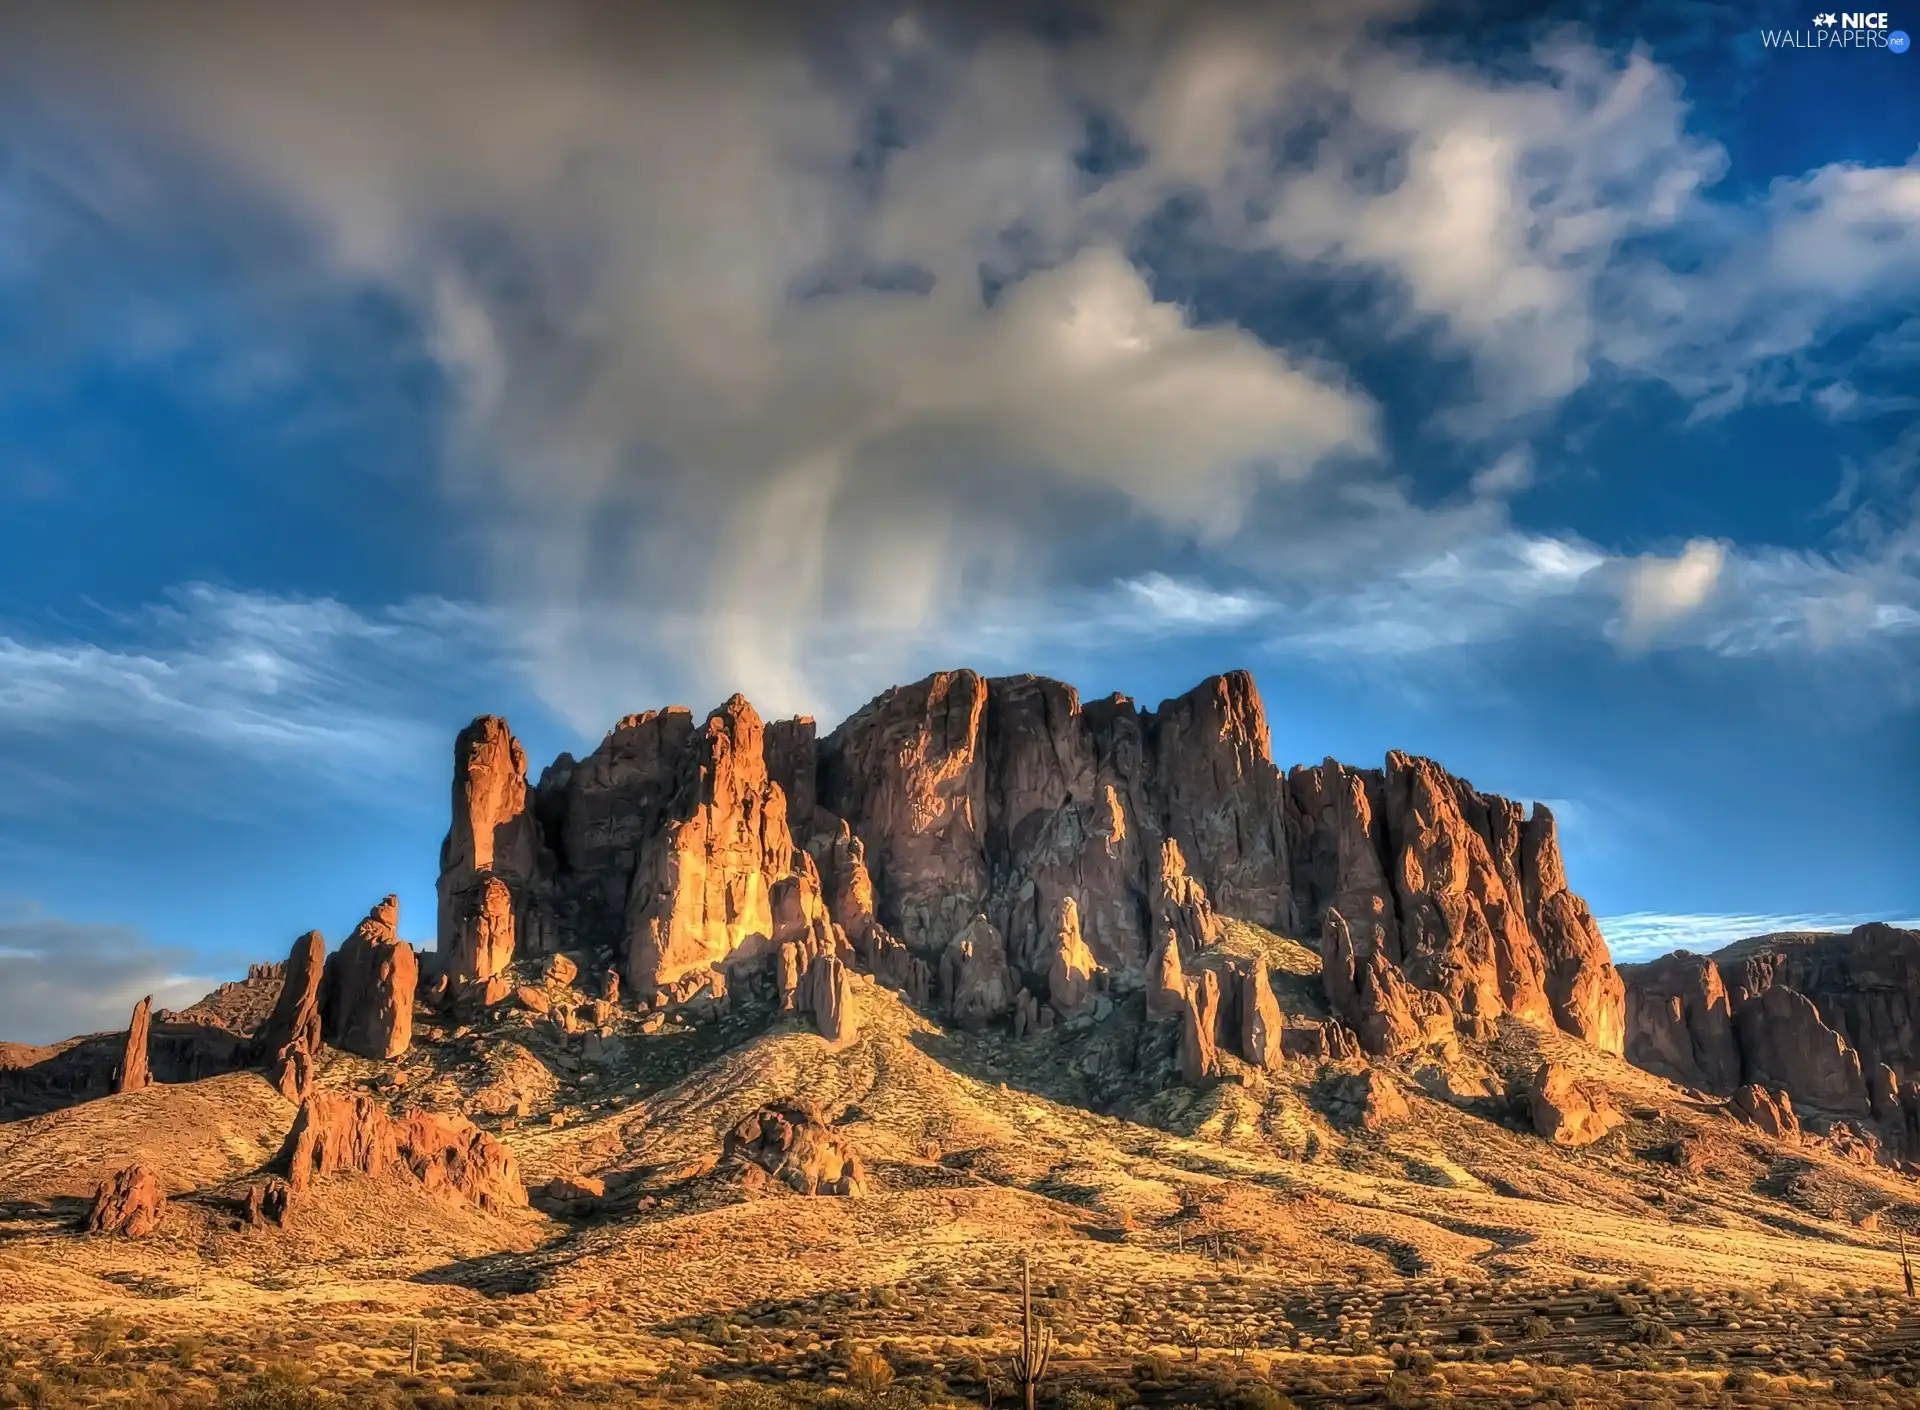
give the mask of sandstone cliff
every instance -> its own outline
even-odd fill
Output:
[[[1920,1156],[1920,932],[1874,923],[1845,934],[1798,934],[1756,937],[1708,957],[1679,952],[1621,970],[1628,984],[1628,1060],[1699,1091],[1731,1097],[1747,1086],[1791,1097],[1789,1108],[1869,1124],[1890,1157],[1912,1160]]]
[[[643,1005],[725,995],[728,972],[768,967],[786,1000],[839,1030],[835,997],[848,992],[824,957],[851,964],[968,1027],[1007,1022],[1021,1031],[1089,1010],[1100,997],[1146,986],[1167,1018],[1187,1012],[1189,1068],[1212,1070],[1211,1043],[1265,1066],[1283,1049],[1262,975],[1206,962],[1173,982],[1162,976],[1212,951],[1214,911],[1288,934],[1323,937],[1336,915],[1352,949],[1328,987],[1336,1014],[1384,1050],[1510,1013],[1618,1052],[1625,1040],[1624,992],[1586,907],[1567,887],[1551,814],[1477,792],[1430,761],[1394,753],[1381,771],[1327,763],[1284,775],[1273,764],[1267,720],[1250,675],[1229,672],[1149,711],[1120,695],[1084,704],[1070,686],[1033,676],[991,678],[956,670],[884,692],[822,739],[810,717],[767,724],[738,696],[701,722],[679,707],[626,717],[585,760],[562,756],[527,790],[524,753],[503,721],[484,716],[463,732],[455,750],[454,818],[442,856],[440,950],[450,980],[480,979],[506,965],[536,928],[541,946],[612,956]]]

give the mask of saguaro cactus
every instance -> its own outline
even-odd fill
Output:
[[[1031,1256],[1023,1255],[1022,1280],[1023,1304],[1023,1337],[1021,1351],[1009,1359],[1011,1378],[1022,1387],[1025,1410],[1035,1410],[1037,1389],[1046,1373],[1052,1350],[1051,1328],[1042,1323],[1037,1330],[1033,1314],[1031,1291]]]

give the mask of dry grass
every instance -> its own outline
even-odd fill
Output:
[[[642,1034],[633,1015],[594,1042],[527,1015],[482,1034],[432,1028],[404,1064],[333,1060],[323,1080],[469,1111],[516,1149],[531,1185],[557,1174],[605,1177],[608,1201],[590,1217],[488,1216],[408,1182],[339,1177],[314,1189],[288,1231],[237,1228],[236,1198],[278,1147],[293,1109],[248,1073],[106,1100],[0,1128],[0,1405],[526,1405],[931,1406],[1006,1398],[1004,1359],[1016,1344],[1018,1258],[1034,1256],[1036,1304],[1059,1342],[1045,1397],[1067,1410],[1134,1404],[1647,1405],[1919,1404],[1920,1324],[1898,1290],[1897,1229],[1920,1230],[1911,1181],[1807,1147],[1779,1147],[1665,1083],[1557,1037],[1510,1024],[1489,1043],[1402,1064],[1415,1120],[1385,1133],[1342,1128],[1323,1107],[1333,1073],[1303,1063],[1277,1074],[1242,1073],[1204,1092],[1166,1084],[1160,1041],[1124,1003],[1097,1034],[982,1039],[947,1033],[875,990],[863,1038],[840,1053],[743,1001],[726,1022]],[[749,1197],[709,1171],[722,1132],[765,1100],[815,1099],[867,1156],[879,1192],[861,1200]],[[1562,1152],[1521,1129],[1507,1087],[1546,1054],[1608,1084],[1632,1120],[1596,1148]],[[97,1177],[137,1153],[164,1170],[176,1199],[159,1234],[139,1242],[79,1236],[72,1219]],[[1719,1153],[1697,1176],[1657,1154],[1688,1134]]]

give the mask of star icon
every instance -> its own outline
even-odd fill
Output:
[[[1825,12],[1815,16],[1813,22],[1816,26],[1825,27],[1833,26],[1838,22],[1835,13]]]

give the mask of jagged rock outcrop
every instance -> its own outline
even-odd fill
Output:
[[[813,958],[798,985],[796,1008],[810,1016],[830,1048],[840,1048],[852,1043],[858,1035],[861,1015],[861,1005],[855,978],[849,967],[835,953],[824,953]]]
[[[150,1065],[150,1044],[152,997],[148,996],[140,1000],[133,1009],[121,1059],[114,1080],[113,1091],[117,1094],[142,1090],[153,1083]]]
[[[1920,1155],[1920,932],[1874,923],[1845,934],[1796,933],[1755,937],[1708,957],[1680,952],[1623,969],[1629,1002],[1628,1059],[1647,1069],[1708,1093],[1731,1097],[1737,1114],[1771,1135],[1795,1135],[1804,1119],[1857,1158],[1899,1163]]]
[[[388,1059],[406,1052],[411,1043],[414,1001],[418,978],[417,958],[411,946],[397,935],[398,898],[389,896],[377,905],[326,963],[322,979],[320,1004],[326,1041],[334,1047],[369,1058]]]
[[[1595,1143],[1626,1119],[1613,1105],[1605,1090],[1596,1084],[1578,1081],[1564,1065],[1549,1061],[1538,1068],[1527,1091],[1529,1111],[1535,1132],[1558,1145],[1578,1148]]]
[[[462,1116],[417,1111],[394,1118],[370,1096],[316,1091],[302,1105],[279,1157],[293,1193],[306,1191],[314,1181],[346,1170],[376,1177],[404,1166],[429,1190],[446,1189],[487,1210],[525,1206],[527,1198],[513,1153]]]
[[[1545,984],[1557,1026],[1607,1052],[1618,1054],[1624,1050],[1626,1022],[1625,984],[1612,964],[1606,943],[1585,902],[1568,888],[1555,820],[1547,805],[1535,802],[1531,816],[1520,825],[1520,865],[1526,920],[1546,960]]]
[[[1249,673],[1237,671],[1211,678],[1188,693],[1164,703],[1149,719],[1149,742],[1156,761],[1155,777],[1169,837],[1179,842],[1216,907],[1226,913],[1273,929],[1290,930],[1295,918],[1290,865],[1291,839],[1285,804],[1285,784],[1273,764],[1265,710]]]
[[[244,1218],[248,1227],[260,1227],[270,1222],[283,1228],[289,1224],[292,1208],[292,1189],[286,1181],[278,1178],[271,1178],[266,1181],[251,1184],[248,1190]]]
[[[324,1036],[320,1000],[326,957],[324,937],[317,931],[309,931],[294,942],[282,972],[281,989],[273,1010],[255,1038],[256,1052],[266,1064],[268,1078],[289,1101],[300,1103],[308,1093]]]
[[[499,1211],[525,1206],[529,1201],[512,1151],[466,1118],[456,1114],[413,1111],[398,1120],[397,1147],[399,1156],[427,1190],[447,1190],[484,1210]]]
[[[1627,1024],[1624,1054],[1628,1061],[1646,1070],[1702,1092],[1727,1095],[1741,1084],[1742,1062],[1732,1018],[1731,1001],[1714,960],[1682,951],[1622,971],[1627,978]]]
[[[1004,937],[982,914],[952,939],[942,954],[940,988],[950,1017],[959,1027],[977,1030],[1012,1012],[1019,987],[1008,961]]]
[[[1335,1014],[1390,1047],[1433,1025],[1438,1005],[1474,1027],[1508,1012],[1617,1051],[1624,1040],[1624,998],[1590,915],[1566,886],[1551,814],[1479,793],[1427,760],[1391,754],[1385,770],[1355,770],[1330,762],[1283,776],[1273,763],[1265,712],[1250,676],[1228,672],[1148,711],[1119,695],[1086,703],[1058,681],[950,671],[882,693],[823,739],[808,716],[766,724],[737,696],[699,724],[681,707],[625,717],[585,760],[563,755],[527,789],[524,755],[503,722],[485,716],[463,733],[456,750],[453,823],[443,855],[441,947],[460,976],[495,969],[525,943],[530,915],[550,934],[543,947],[617,957],[643,1006],[719,992],[713,969],[772,964],[789,1005],[818,956],[829,953],[968,1024],[1036,1022],[1042,1008],[1065,1018],[1141,985],[1167,1017],[1189,1006],[1187,962],[1218,946],[1215,911],[1291,934],[1322,934],[1329,910],[1351,927],[1353,956]],[[1221,1041],[1265,1066],[1286,1046],[1257,989],[1220,970]],[[1364,1016],[1350,1004],[1364,989],[1375,1009]]]
[[[1095,997],[1095,979],[1099,965],[1082,937],[1077,903],[1072,896],[1064,896],[1056,905],[1052,923],[1053,939],[1046,977],[1046,990],[1050,1007],[1061,1017],[1072,1017],[1091,1007]]]
[[[1801,992],[1778,983],[1768,983],[1756,993],[1744,983],[1735,1022],[1743,1055],[1743,1074],[1753,1082],[1776,1087],[1796,1096],[1802,1103],[1836,1112],[1865,1115],[1870,1108],[1859,1056],[1842,1034],[1827,1025],[1814,1002]],[[1759,977],[1750,968],[1748,983]]]
[[[146,1163],[134,1163],[117,1172],[97,1188],[86,1222],[88,1233],[121,1234],[131,1237],[143,1237],[153,1233],[163,1218],[167,1203],[163,1185],[157,1172]]]
[[[1203,970],[1187,981],[1184,1002],[1179,1012],[1180,1028],[1178,1051],[1179,1069],[1184,1080],[1192,1084],[1222,1075],[1224,1070],[1218,1047],[1221,1015],[1221,988],[1218,975],[1211,969]]]
[[[1284,1041],[1285,1021],[1273,991],[1267,965],[1263,960],[1255,959],[1236,975],[1238,995],[1236,1003],[1239,1051],[1242,1058],[1254,1066],[1270,1070],[1277,1069],[1285,1059]]]
[[[1551,1023],[1551,1008],[1545,992],[1545,955],[1527,931],[1513,853],[1517,844],[1518,808],[1501,800],[1483,800],[1431,762],[1395,752],[1388,755],[1386,798],[1389,837],[1396,863],[1391,874],[1400,913],[1399,965],[1417,988],[1443,995],[1456,1015],[1488,1018],[1508,1011],[1537,1024]]]
[[[1416,987],[1390,959],[1379,926],[1370,941],[1357,941],[1341,912],[1330,908],[1323,916],[1320,950],[1323,960],[1323,980],[1331,1006],[1356,1033],[1362,1050],[1375,1056],[1392,1056],[1445,1037],[1453,1025],[1453,1014],[1444,995]]]
[[[449,982],[457,986],[488,980],[510,966],[518,950],[536,954],[552,947],[555,935],[546,899],[550,866],[530,804],[525,751],[502,718],[482,715],[461,731],[455,742],[451,826],[441,848],[436,948]]]
[[[1735,1090],[1730,1103],[1732,1111],[1742,1119],[1770,1135],[1785,1138],[1797,1137],[1801,1130],[1790,1092],[1770,1090],[1760,1084],[1746,1084]]]
[[[1624,1045],[1625,993],[1586,906],[1567,889],[1551,813],[1537,805],[1530,819],[1509,800],[1478,792],[1430,761],[1393,752],[1384,771],[1354,770],[1333,761],[1291,771],[1287,789],[1296,820],[1294,871],[1296,913],[1304,929],[1323,928],[1327,910],[1339,911],[1350,929],[1359,960],[1378,952],[1415,990],[1440,996],[1451,1013],[1473,1025],[1509,1012],[1532,1023],[1559,1027],[1611,1052]],[[1355,1022],[1350,995],[1333,990],[1328,991],[1337,1013]]]
[[[751,938],[772,934],[771,888],[790,869],[794,850],[786,819],[786,797],[768,775],[763,750],[763,724],[750,705],[737,694],[709,717],[688,752],[664,829],[641,841],[628,907],[626,975],[639,994],[656,991],[731,957]]]
[[[746,1118],[728,1132],[723,1142],[722,1161],[741,1175],[751,1189],[776,1181],[802,1195],[860,1196],[868,1191],[867,1173],[858,1152],[828,1124],[818,1106],[805,1101],[772,1102]]]
[[[1071,687],[1032,676],[986,679],[962,670],[887,692],[842,724],[820,747],[820,805],[847,820],[863,841],[882,916],[911,949],[936,954],[978,914],[986,914],[1007,940],[1011,961],[1034,988],[1046,977],[1058,903],[1069,895],[1076,901],[1084,940],[1103,969],[1138,973],[1157,941],[1146,919],[1159,883],[1156,866],[1166,839],[1191,849],[1202,885],[1226,887],[1250,919],[1284,926],[1290,917],[1282,788],[1269,756],[1264,717],[1250,678],[1235,672],[1143,715],[1123,696],[1083,705]]]

